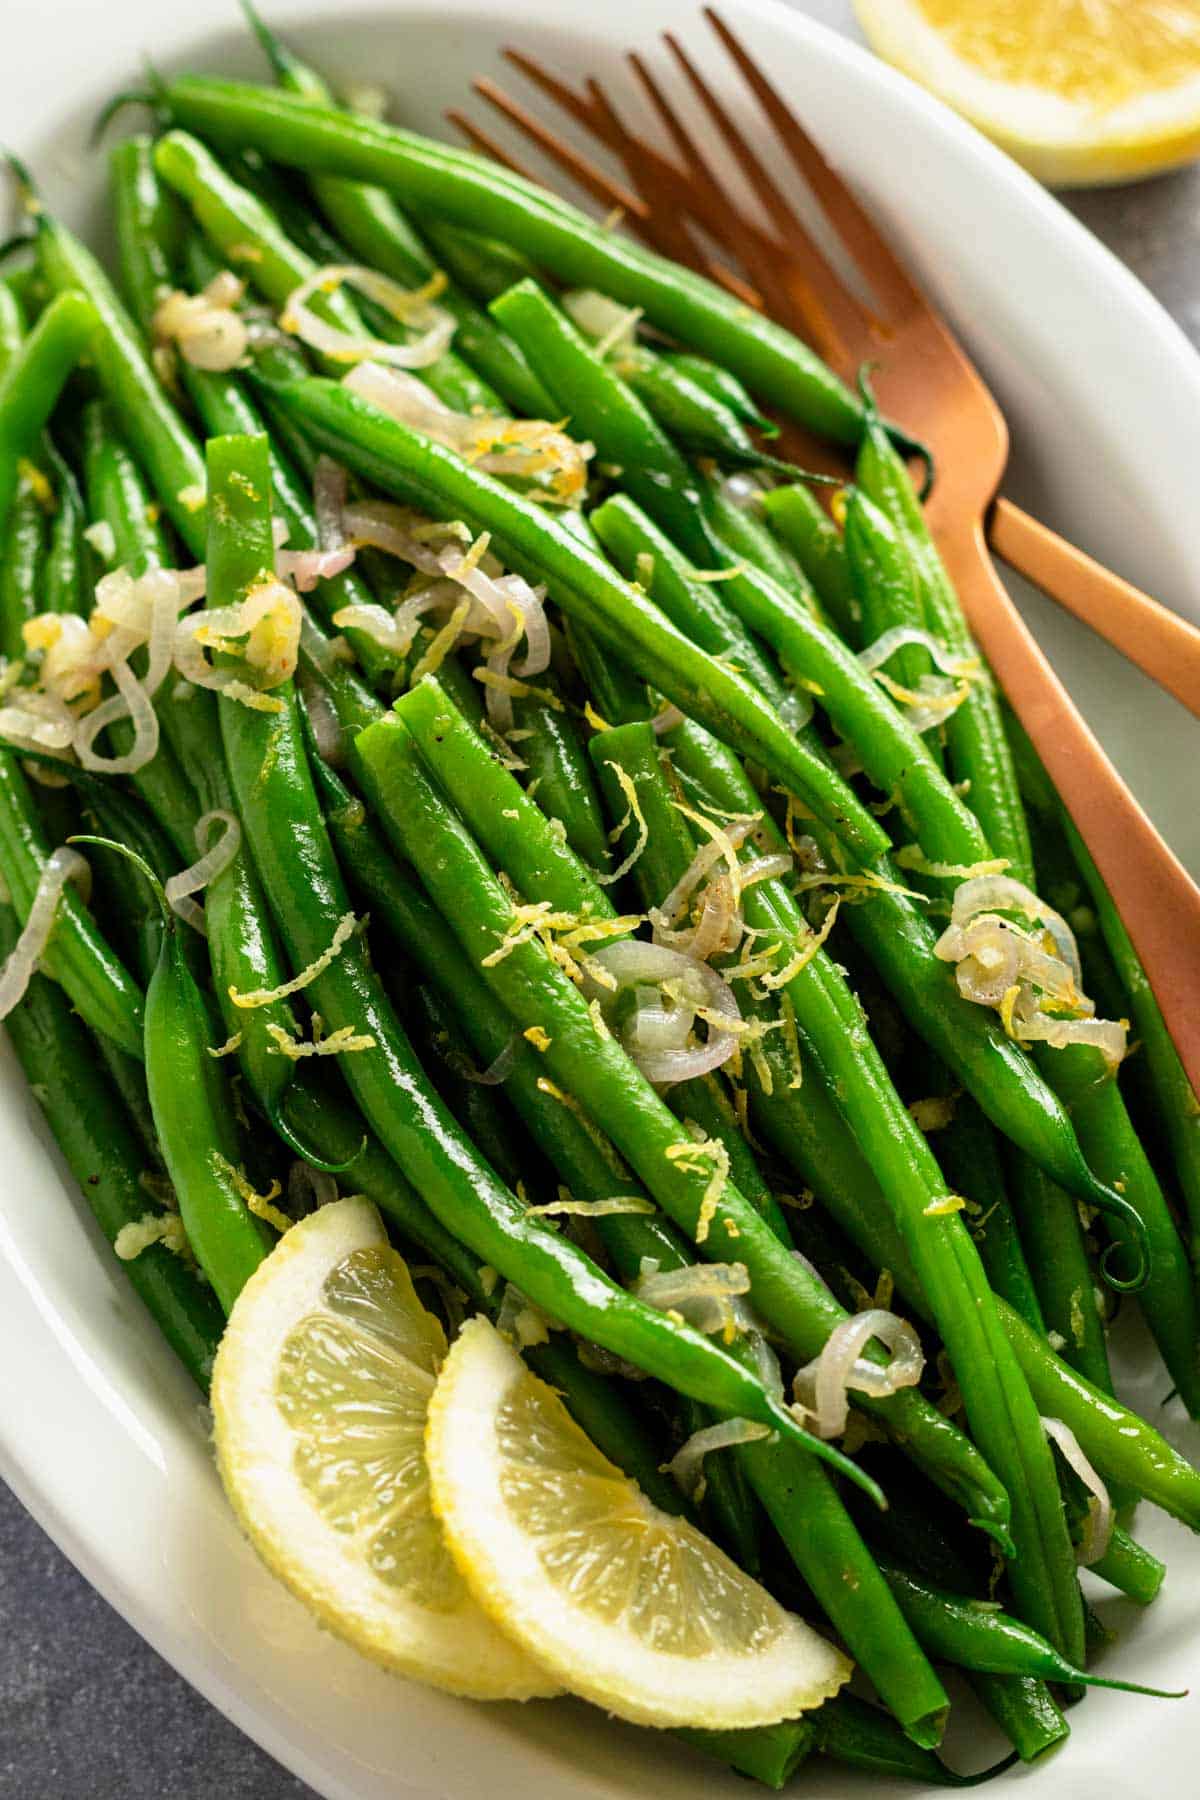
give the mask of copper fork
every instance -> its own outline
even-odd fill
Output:
[[[874,298],[869,305],[847,286],[805,226],[796,208],[678,38],[664,34],[672,58],[745,177],[771,226],[765,230],[726,192],[676,106],[644,60],[632,52],[629,61],[673,147],[670,155],[628,127],[596,79],[577,91],[523,52],[505,52],[512,64],[623,163],[627,181],[614,178],[486,77],[475,82],[478,91],[594,200],[623,212],[628,225],[656,249],[702,272],[808,340],[843,377],[871,361],[877,394],[889,415],[933,448],[939,474],[928,507],[928,520],[975,635],[1104,877],[1137,949],[1194,1088],[1200,1093],[1200,891],[1120,778],[1016,609],[992,563],[988,545],[1107,639],[1194,711],[1200,713],[1200,632],[996,495],[1009,453],[1004,416],[959,344],[890,249],[860,204],[724,21],[708,8],[706,17],[758,100],[766,119]],[[448,116],[478,147],[528,175],[505,149],[457,110]]]

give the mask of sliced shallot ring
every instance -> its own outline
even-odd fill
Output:
[[[60,846],[53,851],[42,869],[26,921],[15,945],[0,971],[0,1018],[6,1017],[25,995],[30,980],[49,942],[65,886],[73,881],[83,889],[85,897],[90,890],[91,870],[84,857],[68,846]]]
[[[848,1390],[853,1389],[879,1398],[918,1383],[925,1363],[918,1336],[910,1323],[887,1311],[875,1307],[838,1322],[818,1357],[796,1372],[795,1389],[799,1398],[811,1390],[813,1405],[800,1398],[811,1416],[814,1434],[826,1440],[840,1435],[847,1427],[849,1412]],[[893,1352],[890,1363],[882,1366],[861,1356],[871,1341],[877,1339]]]
[[[194,837],[201,854],[192,865],[170,877],[164,885],[165,898],[172,910],[206,935],[203,912],[190,897],[200,892],[229,867],[238,853],[242,835],[240,823],[232,812],[224,809],[216,809],[202,815],[195,825]],[[223,828],[222,835],[208,849],[204,848],[212,824],[220,824]]]

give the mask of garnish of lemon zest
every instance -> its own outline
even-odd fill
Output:
[[[243,1039],[243,1033],[239,1030],[230,1035],[223,1044],[218,1047],[208,1047],[207,1054],[214,1059],[223,1058],[237,1051],[241,1046]]]
[[[822,870],[809,875],[799,875],[794,884],[796,891],[811,891],[825,886],[881,892],[888,892],[927,904],[928,897],[884,876],[869,870],[854,874],[845,874]]]
[[[835,896],[819,930],[812,933],[784,967],[762,976],[762,987],[768,991],[772,991],[788,984],[808,965],[825,944],[835,924],[840,904],[840,896]]]
[[[551,1080],[543,1076],[539,1076],[536,1084],[539,1090],[554,1099],[572,1113],[596,1144],[607,1148],[606,1141],[577,1098],[561,1088]]]
[[[410,686],[415,686],[427,675],[435,673],[457,642],[471,609],[472,601],[470,595],[464,595],[463,599],[456,604],[449,618],[433,637],[411,672]]]
[[[291,980],[273,989],[264,989],[241,992],[232,983],[228,989],[229,998],[237,1007],[246,1009],[257,1008],[286,998],[304,989],[331,964],[355,931],[357,921],[354,912],[346,912],[339,921],[330,944],[315,960]]]
[[[612,1034],[604,1018],[602,1009],[598,998],[593,998],[588,1004],[589,1013],[598,1036],[605,1040],[611,1040]]]
[[[232,1183],[250,1212],[270,1223],[281,1233],[286,1233],[295,1222],[272,1203],[282,1192],[279,1182],[273,1179],[266,1194],[259,1194],[243,1170],[231,1164],[217,1151],[212,1152],[214,1163]]]
[[[918,844],[909,844],[896,851],[893,859],[898,867],[937,878],[964,880],[1001,873],[1011,865],[1009,859],[1002,857],[983,860],[971,865],[946,863],[930,860]]]
[[[552,1040],[542,1026],[534,1025],[527,1028],[522,1035],[538,1050],[543,1053],[549,1049]]]
[[[472,671],[473,677],[483,685],[517,698],[533,697],[541,700],[555,712],[564,712],[565,707],[561,697],[548,688],[525,682],[479,665]]]
[[[1014,1009],[1021,996],[1021,983],[1015,983],[1006,990],[1001,1000],[998,1010],[1003,1029],[1009,1038],[1015,1038]]]
[[[627,1195],[616,1195],[596,1200],[578,1200],[566,1194],[566,1190],[560,1190],[560,1196],[556,1201],[527,1208],[527,1214],[534,1216],[568,1214],[589,1217],[599,1217],[618,1214],[651,1214],[657,1211],[652,1201],[643,1196]]]
[[[781,997],[781,1020],[783,1028],[783,1037],[794,1072],[788,1084],[789,1090],[800,1089],[803,1081],[803,1070],[800,1051],[795,1009],[789,995],[785,992]]]
[[[177,1212],[167,1211],[160,1213],[148,1212],[135,1221],[130,1221],[122,1226],[113,1243],[114,1252],[121,1261],[133,1261],[145,1250],[157,1243],[162,1243],[167,1250],[189,1263],[194,1263],[194,1255],[181,1218]]]
[[[607,874],[600,874],[596,878],[600,885],[606,886],[615,883],[629,873],[645,850],[649,836],[649,829],[642,810],[635,783],[627,771],[616,762],[609,762],[605,765],[610,768],[629,808],[624,817],[609,833],[609,841],[615,843],[632,821],[637,823],[637,836],[633,848],[616,869]]]
[[[313,1026],[314,1036],[311,1042],[294,1037],[278,1024],[270,1023],[266,1028],[268,1035],[273,1039],[277,1052],[294,1061],[311,1056],[331,1056],[368,1050],[376,1047],[376,1039],[370,1034],[356,1034],[352,1026],[341,1027],[326,1037],[318,1034],[317,1018],[314,1014]]]
[[[765,950],[734,965],[725,969],[723,973],[727,981],[743,980],[752,981],[769,972],[775,960],[782,952],[783,946],[781,942],[775,942]]]
[[[710,1177],[701,1200],[694,1237],[697,1244],[705,1242],[730,1173],[730,1158],[725,1146],[718,1141],[705,1137],[668,1145],[665,1151],[666,1158],[687,1173],[700,1174],[710,1170]]]
[[[713,570],[693,570],[689,572],[689,579],[702,584],[714,584],[738,578],[746,574],[747,570],[745,563],[739,563],[730,567]]]
[[[43,470],[27,458],[19,458],[17,466],[19,476],[26,484],[38,506],[45,512],[55,511],[56,501],[53,487]]]
[[[677,811],[700,829],[713,841],[719,845],[722,857],[729,869],[733,888],[735,906],[742,893],[740,867],[736,848],[729,834],[719,822],[679,801],[671,803]],[[760,813],[753,818],[762,818]]]

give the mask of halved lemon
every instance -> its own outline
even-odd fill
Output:
[[[1129,181],[1200,156],[1200,0],[855,0],[859,19],[873,48],[963,114],[1044,181],[1054,186]]]
[[[486,1319],[467,1323],[445,1362],[429,1412],[426,1447],[434,1505],[452,1553],[478,1602],[503,1630],[577,1694],[633,1722],[663,1727],[743,1728],[780,1721],[820,1704],[843,1685],[852,1667],[837,1649],[788,1612],[689,1523],[659,1510],[589,1442],[554,1391],[529,1372],[513,1349]]]
[[[391,1248],[374,1207],[357,1197],[326,1205],[287,1232],[238,1297],[216,1358],[212,1391],[217,1460],[228,1496],[246,1533],[271,1570],[308,1606],[322,1624],[379,1664],[461,1695],[487,1699],[523,1699],[557,1692],[557,1684],[478,1609],[456,1569],[431,1510],[424,1447],[426,1414],[447,1344],[439,1322],[420,1303],[402,1258]]]

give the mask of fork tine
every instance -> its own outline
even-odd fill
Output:
[[[547,186],[544,182],[530,170],[523,166],[505,149],[479,126],[470,116],[457,108],[446,109],[444,116],[467,140],[471,147],[522,178],[538,186]]]
[[[893,316],[929,310],[926,301],[846,183],[839,176],[726,23],[712,7],[705,7],[705,16],[754,93],[788,153],[805,178],[846,249],[868,279],[882,307]]]
[[[782,246],[762,232],[738,210],[657,81],[639,57],[629,58],[651,101],[693,173],[691,200],[696,212],[720,240],[734,248],[763,294],[769,310],[786,321],[799,313],[804,333],[826,359],[844,364],[852,360],[845,339],[860,339],[869,324],[855,300],[847,293],[776,188],[777,205],[769,210],[783,220]],[[670,33],[664,34],[665,41],[754,185],[753,153]],[[770,184],[765,170],[758,169],[764,183]]]
[[[594,96],[580,94],[534,58],[514,47],[506,47],[503,52],[504,58],[568,115],[602,141],[611,146],[608,110],[598,105]]]
[[[612,179],[596,164],[566,143],[488,77],[478,77],[473,84],[475,91],[513,124],[529,139],[550,156],[593,198],[610,208],[618,208],[640,223],[648,219],[650,210],[646,202],[635,192]]]
[[[693,214],[697,220],[738,255],[755,285],[753,303],[760,307],[776,297],[772,257],[762,254],[758,241],[747,225],[740,225],[697,144],[642,58],[632,51],[627,59],[683,159],[686,169],[678,199],[680,206]],[[627,145],[645,155],[651,155],[643,141],[627,130],[624,135]],[[746,283],[738,283],[745,298]],[[644,178],[640,182],[643,193],[647,192]]]
[[[594,77],[588,77],[587,86],[591,110],[606,143],[622,158],[630,178],[646,199],[654,245],[660,252],[726,285],[733,283],[741,298],[747,297],[735,273],[713,262],[696,238],[688,223],[689,192],[686,178],[671,162],[627,129],[602,84]],[[672,195],[678,204],[665,207],[651,204],[649,194]]]
[[[765,237],[759,267],[764,260],[775,273],[773,286],[783,294],[783,309],[776,309],[785,321],[799,312],[806,334],[827,360],[845,367],[853,362],[872,326],[871,316],[843,282],[712,89],[673,34],[664,33],[665,41],[693,90],[722,135],[735,160],[770,216],[779,238],[778,244]],[[731,206],[730,211],[736,230],[752,229]]]
[[[704,260],[680,224],[664,216],[549,129],[485,77],[474,82],[477,90],[550,158],[590,196],[611,211],[620,211],[643,239],[662,254],[693,264]],[[589,98],[577,93],[531,58],[516,50],[507,50],[504,55],[529,79],[602,142],[612,143],[621,136],[621,126],[605,96],[589,83]]]

